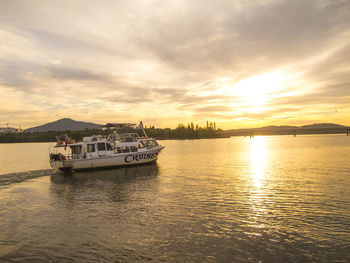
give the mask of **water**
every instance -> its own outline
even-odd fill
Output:
[[[336,135],[310,136],[277,136],[248,138],[240,137],[226,139],[171,141],[160,141],[166,147],[161,154],[157,164],[109,170],[82,172],[68,177],[49,169],[47,157],[49,143],[17,144],[0,144],[0,262],[133,262],[137,261],[196,262],[350,262],[350,137]]]

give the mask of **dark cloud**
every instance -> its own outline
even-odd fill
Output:
[[[279,98],[269,104],[269,106],[275,107],[279,105],[290,105],[296,107],[310,106],[319,105],[323,105],[323,107],[341,107],[343,106],[348,107],[350,99],[350,94],[341,87],[333,87],[333,89],[329,87],[323,91],[306,94],[296,96],[290,96],[282,98]],[[342,93],[336,93],[338,88]]]
[[[320,61],[312,65],[306,72],[306,77],[315,81],[319,81],[335,83],[339,83],[350,82],[350,67],[349,69],[350,61],[350,43],[347,44],[330,53],[330,54]]]
[[[334,4],[327,2],[323,6],[321,1],[313,0],[308,1],[297,0],[293,1],[272,1],[264,5],[254,4],[238,13],[234,11],[234,5],[232,1],[222,1],[218,3],[210,2],[209,6],[197,3],[181,10],[181,15],[170,16],[165,20],[151,20],[152,26],[141,23],[137,29],[139,33],[134,41],[139,41],[140,47],[149,49],[153,54],[164,62],[179,69],[200,71],[217,70],[221,71],[228,69],[243,72],[247,70],[254,72],[268,69],[315,54],[330,44],[340,34],[349,28],[350,22],[349,2],[338,2]]]
[[[196,97],[196,95],[188,95],[176,98],[175,102],[176,102],[180,105],[178,109],[191,110],[201,105],[205,105],[207,104],[209,106],[214,103],[225,104],[236,101],[231,97],[229,97],[225,95],[219,95],[201,96],[199,93]]]
[[[295,116],[304,110],[299,107],[291,107],[293,106],[285,107],[277,107],[273,109],[260,112],[253,112],[249,109],[243,110],[245,109],[239,109],[235,110],[235,109],[223,106],[212,106],[207,109],[204,107],[199,109],[195,111],[195,116],[199,118],[210,117],[224,120],[245,119],[249,119],[253,120],[256,119],[260,120],[270,119],[279,115],[283,114],[285,116],[282,118],[295,118],[294,114]],[[290,117],[287,115],[291,115]]]
[[[107,82],[111,82],[111,77],[106,75],[97,73],[90,70],[83,69],[79,69],[62,66],[57,66],[53,67],[50,67],[46,68],[41,71],[41,74],[54,79],[61,80],[69,80],[86,81]]]
[[[21,61],[1,60],[0,58],[0,85],[8,86],[12,87],[16,87],[20,89],[25,89],[32,85],[33,85],[33,81],[30,80],[29,76],[31,72],[40,70],[40,65],[34,62]]]
[[[100,109],[104,103],[108,105],[122,105],[134,111],[139,107],[140,113],[145,105],[150,108],[162,107],[163,111],[157,110],[155,118],[164,118],[175,111],[186,116],[211,116],[224,119],[237,118],[265,119],[284,114],[289,114],[314,107],[317,114],[332,112],[332,108],[349,107],[350,91],[350,41],[348,37],[350,30],[350,1],[302,0],[258,1],[202,0],[169,2],[165,1],[107,1],[103,3],[71,1],[65,2],[52,2],[40,1],[28,2],[15,0],[4,3],[0,11],[0,31],[5,33],[4,41],[0,45],[0,85],[15,91],[24,92],[28,101],[34,101],[41,95],[38,105],[44,109],[55,110],[62,102],[62,96],[69,91],[70,101],[63,108],[75,103],[80,103],[76,108]],[[220,93],[220,78],[229,78],[231,86],[243,79],[283,68],[300,73],[301,82],[289,83],[279,91],[271,92],[271,98],[278,96],[267,104],[268,109],[260,113],[251,113],[241,97]],[[296,92],[298,96],[282,95],[288,91]],[[238,109],[231,110],[236,103],[240,105]],[[303,87],[297,83],[307,83]]]
[[[207,105],[209,106],[201,107],[197,107],[193,108],[193,111],[198,112],[204,113],[217,112],[227,112],[232,111],[232,107],[221,105]]]

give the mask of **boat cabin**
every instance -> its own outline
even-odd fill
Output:
[[[119,166],[151,163],[157,161],[158,155],[164,146],[159,145],[154,138],[149,138],[143,128],[142,121],[139,125],[127,123],[109,123],[102,127],[115,131],[107,136],[95,135],[84,137],[82,141],[76,142],[65,135],[56,136],[57,144],[50,147],[50,164],[52,168],[59,169],[63,171],[76,171],[86,169],[92,169],[106,167],[115,167]],[[135,132],[128,133],[118,133],[117,130],[129,131],[132,128]],[[136,131],[142,131],[144,137],[139,137]]]
[[[63,158],[68,159],[91,159],[101,157],[115,156],[115,155],[132,153],[139,152],[159,146],[157,142],[154,138],[144,137],[138,137],[137,134],[118,134],[117,138],[110,139],[110,135],[107,139],[100,135],[87,137],[83,138],[82,142],[64,145],[55,145],[52,158],[55,159]],[[67,148],[64,151],[63,148]]]

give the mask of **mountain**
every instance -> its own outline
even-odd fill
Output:
[[[269,130],[276,130],[291,129],[295,129],[299,127],[295,126],[290,126],[284,125],[286,126],[266,126],[259,128],[255,128],[253,129]]]
[[[347,127],[342,125],[331,123],[316,123],[314,124],[301,126],[301,128],[306,129],[321,129],[338,128],[345,128]]]
[[[334,129],[339,128],[339,129],[343,128],[347,128],[347,127],[342,125],[331,123],[317,123],[313,124],[300,126],[267,126],[259,128],[251,128],[254,130],[275,130],[294,129]]]
[[[315,124],[299,126],[268,126],[257,128],[252,128],[236,129],[228,130],[221,132],[223,134],[227,136],[244,136],[265,135],[290,135],[299,134],[297,135],[304,134],[342,134],[346,133],[347,134],[350,129],[350,126],[346,126],[332,123],[315,123]]]
[[[82,122],[73,120],[69,118],[64,118],[59,120],[45,124],[40,126],[34,127],[24,130],[24,132],[37,132],[56,131],[74,130],[95,129],[101,129],[102,125],[88,122]]]

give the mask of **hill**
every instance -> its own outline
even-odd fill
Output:
[[[253,128],[251,129],[258,130],[275,130],[294,129],[328,129],[343,128],[347,128],[347,127],[342,125],[331,123],[317,123],[313,124],[300,126],[291,126],[285,125],[287,126],[266,126],[258,128]]]
[[[300,127],[297,126],[266,126],[258,128],[254,128],[252,129],[259,130],[277,130],[292,129],[296,129]]]
[[[62,131],[71,130],[71,131],[75,130],[94,129],[101,129],[102,125],[93,123],[87,122],[76,121],[69,118],[64,118],[59,120],[42,125],[26,129],[24,132],[36,132],[57,131]]]
[[[316,123],[314,124],[301,126],[301,128],[308,129],[321,129],[338,128],[347,128],[347,127],[342,125],[331,123]]]
[[[221,133],[227,136],[241,136],[264,135],[276,135],[311,134],[335,134],[348,133],[350,127],[332,123],[315,123],[315,124],[299,126],[267,126],[258,128],[254,128],[234,129],[223,131]]]

